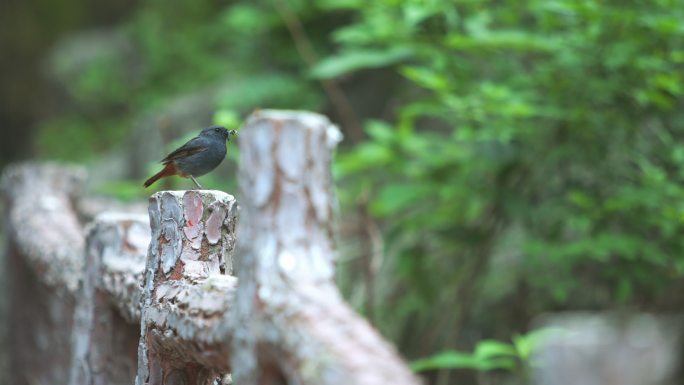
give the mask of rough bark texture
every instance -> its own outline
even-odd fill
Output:
[[[340,139],[339,131],[324,117],[316,114],[278,111],[260,111],[251,116],[240,135],[240,176],[242,216],[239,231],[239,256],[237,269],[240,279],[230,325],[224,326],[233,330],[232,360],[233,378],[239,385],[262,384],[414,384],[418,382],[390,345],[364,320],[353,312],[341,297],[334,283],[332,224],[333,199],[330,167],[332,150]]]
[[[85,174],[82,169],[46,165],[25,164],[6,168],[2,183],[4,194],[7,240],[6,265],[7,289],[9,296],[8,342],[12,349],[9,359],[10,372],[6,374],[8,384],[67,384],[69,374],[70,340],[75,301],[74,296],[81,274],[84,240],[80,225],[72,204],[81,187]]]
[[[237,206],[233,197],[222,191],[165,191],[154,194],[150,200],[149,211],[152,239],[149,248],[142,297],[143,305],[138,360],[137,384],[213,384],[219,375],[228,371],[228,334],[222,334],[220,327],[226,320],[236,284],[236,278],[229,275],[233,270],[232,255],[235,243],[235,226],[237,219]]]
[[[96,217],[88,232],[86,251],[86,267],[78,296],[72,335],[72,354],[70,380],[70,385],[130,385],[135,381],[140,324],[140,283],[143,277],[146,251],[150,238],[148,221],[146,216],[141,215],[105,213]]]
[[[49,165],[23,164],[8,168],[3,177],[2,185],[5,191],[9,237],[13,241],[17,250],[27,261],[31,269],[40,276],[41,281],[51,288],[73,294],[77,289],[83,265],[83,256],[84,236],[73,203],[81,189],[85,178],[85,171],[80,168],[72,168]]]

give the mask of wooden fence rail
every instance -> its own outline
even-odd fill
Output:
[[[149,217],[121,207],[115,212],[81,194],[85,174],[82,169],[51,164],[23,164],[9,167],[3,175],[7,253],[10,358],[8,384],[217,384],[234,382],[238,384],[415,384],[419,383],[389,344],[345,303],[334,283],[333,200],[330,172],[331,155],[340,133],[325,117],[307,112],[263,111],[253,114],[240,131],[240,210],[233,196],[219,191],[163,191],[150,197]]]

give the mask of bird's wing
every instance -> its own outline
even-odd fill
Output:
[[[182,146],[172,152],[163,159],[160,163],[166,164],[178,159],[193,155],[207,150],[207,146],[205,145],[204,141],[197,137],[195,137]]]

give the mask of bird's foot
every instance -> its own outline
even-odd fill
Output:
[[[198,190],[203,189],[203,188],[191,174],[190,177],[192,181],[193,181],[197,188],[196,190]],[[193,190],[195,190],[194,188]]]

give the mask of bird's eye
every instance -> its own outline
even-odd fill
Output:
[[[216,133],[217,132],[220,132],[220,128],[215,128]]]

